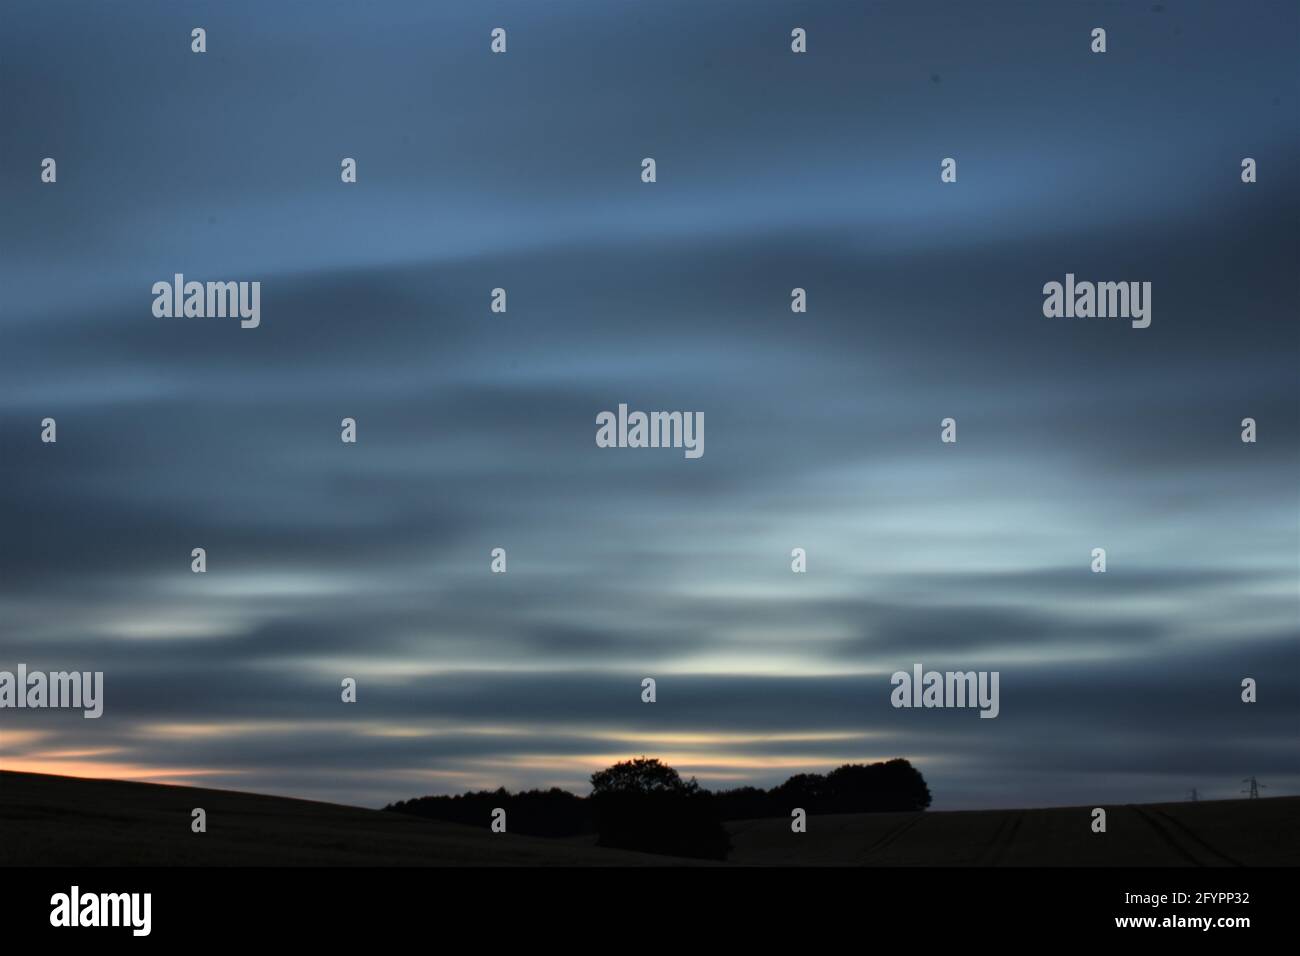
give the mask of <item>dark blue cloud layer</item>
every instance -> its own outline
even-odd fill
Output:
[[[59,6],[21,2],[8,13],[0,47],[5,142],[0,150],[0,665],[105,670],[106,717],[4,712],[0,762],[99,763],[139,776],[207,770],[223,785],[366,802],[487,783],[579,785],[604,755],[670,752],[707,782],[768,781],[852,757],[912,756],[945,807],[1228,794],[1251,772],[1294,790],[1300,614],[1300,326],[1296,322],[1297,11],[1290,5],[1105,8],[721,4],[395,4]],[[892,710],[887,675],[917,660],[935,668],[1001,670],[1002,716]],[[706,455],[596,449],[595,414],[618,406],[704,411]],[[178,271],[193,279],[262,281],[262,325],[152,317],[150,286]],[[1043,318],[1042,285],[1065,276],[1153,283],[1153,325]],[[337,702],[342,675],[362,682],[357,706]],[[510,53],[487,53],[488,30],[508,27]],[[810,54],[787,53],[793,25],[809,30]],[[488,574],[489,549],[508,548],[510,573]],[[1107,27],[1111,52],[1088,53],[1088,30]],[[640,704],[639,680],[659,677],[659,703]],[[809,574],[789,574],[790,548],[808,549]],[[338,182],[341,157],[358,158],[359,183]],[[943,417],[959,419],[958,445],[938,443]],[[1259,704],[1238,701],[1244,676],[1260,679]],[[1091,548],[1108,548],[1108,574],[1088,573]],[[342,417],[358,419],[358,445],[337,441]],[[58,445],[37,441],[43,417],[58,418]],[[188,572],[194,546],[209,549],[208,575]],[[943,157],[959,159],[958,184],[938,183]],[[209,54],[188,52],[195,25],[208,28]],[[1259,160],[1259,183],[1239,182],[1241,157]],[[43,157],[59,160],[58,184],[38,182]],[[495,286],[509,289],[508,314],[487,310]],[[789,312],[792,287],[808,289],[809,313]],[[645,155],[659,160],[659,183],[639,183]],[[1257,445],[1237,439],[1245,416],[1259,421]]]

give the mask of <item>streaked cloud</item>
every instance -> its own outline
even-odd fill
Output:
[[[1295,792],[1300,669],[1300,395],[1295,274],[1300,193],[1286,173],[1300,157],[1295,9],[1264,7],[1249,19],[1208,7],[1109,11],[1117,46],[1101,70],[1062,47],[1057,11],[1003,3],[949,19],[841,2],[800,11],[815,52],[797,66],[783,55],[791,15],[781,4],[668,5],[631,31],[612,5],[505,3],[513,34],[508,62],[489,62],[479,16],[454,6],[400,3],[383,23],[351,4],[324,4],[313,16],[236,2],[207,10],[212,51],[200,67],[187,57],[191,13],[157,2],[69,8],[20,1],[0,41],[7,102],[0,253],[0,665],[104,670],[105,717],[6,711],[0,721],[0,767],[233,787],[363,803],[496,785],[583,787],[604,762],[650,752],[711,785],[766,784],[845,761],[907,756],[923,769],[941,807],[1177,799],[1189,788],[1227,797],[1250,772]],[[1147,331],[1042,318],[1040,287],[1065,272],[1153,281],[1154,321]],[[594,448],[594,414],[618,403],[705,411],[709,449],[700,461]],[[1002,670],[1001,717],[891,710],[888,674],[912,664]],[[149,284],[174,273],[262,281],[260,329],[151,317]],[[1245,152],[1260,159],[1261,182],[1243,191],[1234,171]],[[661,162],[654,193],[638,189],[638,162],[649,153]],[[960,184],[937,188],[939,158],[960,157]],[[359,157],[357,187],[336,183],[341,156]],[[1240,677],[1261,679],[1259,704],[1236,702]],[[41,186],[36,162],[58,156],[59,185]],[[488,575],[489,549],[509,548],[509,574]],[[36,441],[42,416],[59,419],[58,445]],[[939,445],[938,422],[957,416],[959,444]],[[509,314],[486,311],[494,286],[509,287]],[[1108,574],[1086,572],[1093,546],[1109,549]],[[1244,415],[1260,421],[1258,445],[1236,440]],[[360,680],[358,704],[339,703],[340,677]],[[358,446],[337,441],[342,417],[358,419]],[[810,313],[788,312],[794,285],[809,289]],[[659,678],[659,702],[640,704],[641,677]],[[808,549],[809,574],[789,574],[794,546]],[[208,548],[209,573],[189,573],[194,546]]]

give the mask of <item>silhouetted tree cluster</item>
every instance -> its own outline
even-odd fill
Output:
[[[561,837],[594,832],[588,801],[560,788],[524,791],[513,795],[503,787],[495,791],[478,791],[456,796],[428,796],[387,805],[384,809],[433,819],[484,827],[490,827],[492,810],[500,806],[506,810],[508,832],[534,836]]]
[[[724,818],[729,820],[788,815],[793,808],[802,807],[809,814],[917,811],[926,809],[931,804],[931,795],[922,775],[905,759],[896,759],[870,764],[846,764],[826,774],[797,774],[769,791],[748,787],[718,792],[715,797]]]
[[[591,775],[592,793],[585,799],[558,788],[511,793],[504,788],[452,796],[429,796],[390,804],[386,810],[487,828],[494,808],[506,809],[508,832],[535,836],[562,837],[596,832],[599,845],[676,856],[724,859],[731,846],[723,821],[767,817],[787,817],[796,806],[810,814],[918,811],[928,808],[932,798],[922,775],[904,758],[869,764],[846,764],[826,774],[797,774],[771,790],[748,786],[711,794],[693,779],[684,782],[676,770],[654,758],[642,757],[622,762]]]
[[[592,775],[592,793],[589,799],[600,846],[695,858],[724,859],[732,846],[712,793],[700,787],[696,780],[683,781],[675,770],[657,759],[641,757],[618,764]]]

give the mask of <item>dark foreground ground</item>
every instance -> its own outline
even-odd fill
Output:
[[[368,866],[483,865],[530,866],[659,865],[680,863],[674,859],[557,842],[420,819],[390,812],[239,792],[0,771],[0,866],[120,865],[169,866],[218,865]],[[191,811],[198,806],[207,812],[207,833],[191,833]]]
[[[61,777],[0,771],[0,865],[357,865],[380,866],[421,865],[680,865],[691,861],[597,848],[590,839],[552,840],[504,834],[372,810],[238,792]],[[740,864],[982,866],[1247,866],[1300,864],[1300,797],[1107,807],[1108,833],[1092,834],[1090,808],[811,816],[807,834],[793,834],[784,818],[729,823],[734,845],[731,861]],[[208,833],[195,835],[190,829],[192,808],[207,810]]]

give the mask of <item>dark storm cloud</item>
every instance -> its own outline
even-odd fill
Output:
[[[828,760],[883,756],[905,739],[908,753],[925,764],[933,787],[955,805],[944,784],[962,777],[975,762],[986,776],[1075,772],[1084,765],[1099,775],[1229,776],[1242,770],[1292,776],[1298,747],[1292,734],[1260,730],[1300,719],[1295,695],[1268,693],[1251,715],[1235,700],[1233,669],[1270,675],[1269,684],[1279,688],[1300,676],[1290,646],[1298,636],[1292,632],[1283,642],[1262,642],[1248,655],[1220,648],[1174,657],[1161,664],[1003,668],[1001,716],[981,721],[974,711],[896,710],[888,706],[888,675],[815,679],[682,676],[661,681],[661,705],[653,719],[625,693],[629,678],[590,673],[559,675],[455,674],[364,686],[357,708],[344,719],[329,687],[268,672],[257,674],[217,663],[205,688],[187,689],[187,715],[200,730],[204,721],[240,721],[221,734],[158,731],[175,711],[156,678],[119,673],[109,686],[119,705],[107,711],[95,745],[122,748],[119,759],[146,759],[161,765],[206,767],[245,774],[271,779],[287,761],[294,773],[334,773],[358,791],[381,792],[383,783],[411,770],[439,771],[487,764],[503,779],[533,779],[510,764],[529,753],[553,760],[635,749],[639,734],[672,736],[673,731],[756,735],[726,744],[728,756],[757,761],[774,756],[804,760],[811,769]],[[85,738],[75,722],[43,715],[30,725],[51,730],[70,745]],[[713,749],[706,742],[660,744],[707,765]],[[848,739],[763,739],[764,734],[828,733],[848,731]],[[405,736],[376,734],[386,725],[416,732]],[[780,780],[783,774],[766,771],[765,779]]]
[[[1297,251],[1295,9],[1278,5],[1248,18],[1208,6],[1106,11],[1112,52],[1087,53],[1092,13],[1027,6],[726,4],[398,4],[382,16],[354,5],[17,5],[0,40],[6,143],[0,150],[0,483],[0,664],[105,669],[110,708],[100,722],[33,713],[5,726],[52,734],[0,749],[0,760],[97,748],[137,777],[169,768],[218,771],[222,785],[371,802],[472,785],[581,784],[600,756],[681,753],[705,781],[775,780],[842,759],[914,756],[945,806],[1178,796],[1188,774],[1294,776],[1297,667]],[[1003,714],[893,711],[887,674],[912,663],[1003,673]],[[705,411],[705,457],[595,449],[594,415],[618,405]],[[1153,325],[1043,318],[1041,288],[1065,276],[1153,282]],[[151,284],[179,272],[194,280],[261,280],[263,323],[153,317]],[[512,31],[507,57],[486,54],[487,30],[501,22]],[[812,38],[807,58],[786,53],[794,19]],[[659,159],[659,183],[643,188],[636,176],[643,155]],[[1239,703],[1241,677],[1263,677],[1259,704]],[[489,549],[509,548],[509,574],[488,575]],[[938,184],[939,159],[959,159],[959,184]],[[357,705],[338,702],[343,674],[361,681]],[[194,24],[209,28],[209,54],[188,53]],[[938,443],[939,419],[958,418],[959,444]],[[1243,155],[1260,159],[1260,183],[1238,181]],[[359,183],[338,183],[341,157],[358,157]],[[58,157],[58,185],[37,181],[42,157]],[[57,446],[36,440],[45,415],[59,419]],[[659,677],[659,703],[640,704],[639,681]],[[808,548],[809,574],[788,573],[794,546]],[[359,444],[338,442],[342,417],[358,419]],[[189,552],[208,548],[209,573],[190,574]],[[1109,548],[1107,575],[1087,571],[1096,546]],[[808,289],[808,314],[789,312],[792,287]],[[494,287],[508,288],[509,313],[488,312]],[[1238,441],[1245,416],[1259,421],[1259,443]]]
[[[352,710],[340,704],[335,677],[296,665],[302,657],[246,654],[250,646],[233,641],[222,657],[206,653],[204,647],[154,649],[138,641],[128,654],[107,652],[93,664],[104,667],[112,699],[103,726],[128,718],[247,719],[388,720],[413,724],[450,720],[541,722],[571,721],[575,727],[632,726],[644,731],[703,729],[737,731],[873,730],[883,726],[924,734],[924,723],[950,730],[975,717],[969,711],[913,711],[891,708],[889,673],[895,667],[910,671],[910,657],[896,653],[881,659],[886,671],[839,676],[786,677],[667,674],[660,678],[659,707],[646,707],[639,701],[639,670],[599,672],[575,667],[562,672],[459,671],[360,678],[359,702]],[[1290,647],[1298,636],[1292,631],[1282,635],[1238,634],[1231,646],[1190,647],[1155,659],[1134,654],[1107,662],[1001,663],[1003,708],[998,719],[969,725],[994,738],[1019,739],[1020,724],[1038,719],[1067,722],[1087,711],[1089,727],[1139,729],[1138,717],[1160,718],[1206,729],[1216,724],[1246,732],[1260,716],[1241,706],[1235,690],[1243,676],[1264,677],[1269,689],[1256,707],[1267,716],[1283,718],[1300,714],[1300,702],[1284,688],[1298,666]],[[962,669],[967,657],[944,654],[925,658],[925,669]],[[177,692],[185,694],[186,710],[173,712]],[[40,655],[52,667],[63,655]],[[326,636],[324,653],[337,651]],[[186,680],[168,681],[171,672]]]

